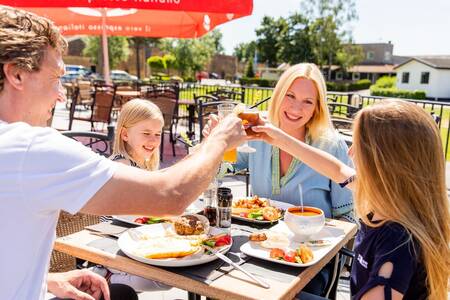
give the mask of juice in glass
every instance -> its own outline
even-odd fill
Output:
[[[226,150],[223,156],[223,161],[229,162],[232,163],[236,163],[237,161],[237,151],[236,149]]]

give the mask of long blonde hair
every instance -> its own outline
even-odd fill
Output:
[[[315,64],[307,63],[302,63],[291,66],[283,73],[276,85],[271,98],[269,101],[268,117],[270,122],[275,126],[280,127],[279,120],[279,110],[282,102],[289,88],[296,79],[301,78],[305,78],[311,80],[314,84],[318,92],[318,99],[314,114],[307,124],[305,125],[309,134],[313,140],[317,138],[326,132],[332,129],[332,125],[331,120],[326,102],[326,84],[322,74],[319,69]]]
[[[112,157],[119,155],[123,155],[126,159],[134,161],[128,152],[126,143],[122,138],[122,132],[124,128],[129,128],[134,126],[139,122],[151,119],[155,119],[161,122],[161,128],[164,124],[164,118],[159,108],[155,104],[148,100],[142,99],[133,99],[123,105],[118,119],[115,134]],[[142,165],[138,162],[139,167],[149,170],[155,170],[159,168],[160,153],[159,149],[156,148],[149,160]]]
[[[438,128],[431,116],[421,108],[414,104],[398,100],[388,100],[361,110],[355,119],[353,140],[355,166],[358,173],[358,179],[355,192],[355,205],[356,211],[363,222],[373,227],[380,226],[387,221],[397,222],[405,228],[419,244],[421,249],[420,259],[424,262],[427,275],[427,284],[430,295],[428,299],[446,299],[448,281],[450,273],[450,218],[449,205],[445,180],[445,162],[441,140]],[[371,223],[367,216],[371,212],[375,212],[383,216],[384,221],[378,224]]]

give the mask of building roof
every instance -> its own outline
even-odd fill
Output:
[[[395,73],[393,65],[355,65],[347,70],[347,72],[349,72],[356,73],[354,72],[363,73]]]
[[[429,66],[436,69],[450,69],[450,55],[437,55],[435,56],[415,56],[409,59],[401,64],[398,65],[394,68],[396,69],[414,60],[421,63]]]

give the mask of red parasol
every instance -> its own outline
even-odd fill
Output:
[[[193,38],[200,37],[213,29],[218,25],[251,14],[253,7],[253,0],[123,0],[3,0],[2,4],[24,9],[46,17],[54,21],[65,35],[85,34],[90,35],[102,35],[105,65],[105,80],[109,77],[109,69],[107,55],[107,35],[185,38]]]

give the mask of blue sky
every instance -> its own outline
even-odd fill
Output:
[[[353,38],[357,43],[392,42],[394,46],[394,55],[450,55],[450,0],[355,0],[357,12],[359,17],[353,24]],[[255,29],[259,26],[264,15],[276,17],[282,16],[286,17],[294,11],[300,11],[301,0],[254,0],[254,7],[252,16],[239,19],[229,23],[219,26],[223,34],[223,42],[226,54],[232,54],[234,46],[241,42],[247,42],[256,39]]]

